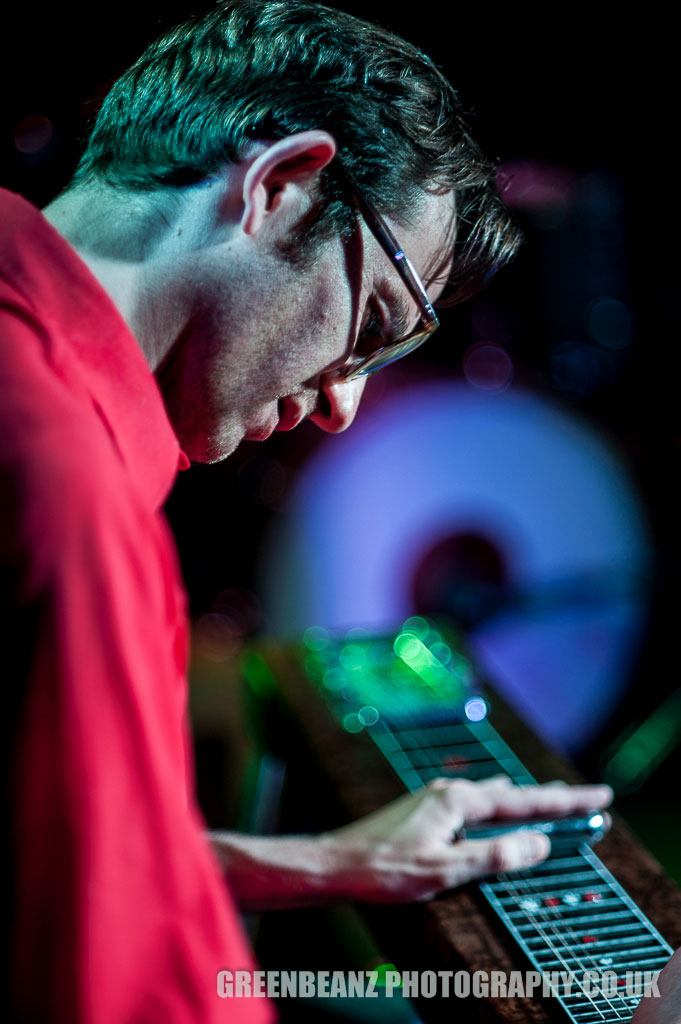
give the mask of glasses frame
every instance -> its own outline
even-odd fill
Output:
[[[397,271],[410,294],[419,307],[421,324],[404,338],[379,348],[368,356],[356,359],[342,370],[344,381],[351,381],[361,376],[372,374],[396,361],[422,345],[437,329],[440,323],[421,279],[385,222],[376,210],[352,181],[349,190],[365,222]]]

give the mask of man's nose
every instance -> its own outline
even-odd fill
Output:
[[[317,408],[309,418],[326,431],[336,433],[345,430],[353,421],[357,412],[362,396],[366,382],[366,377],[359,377],[352,381],[346,382],[339,376],[329,375],[321,378]]]

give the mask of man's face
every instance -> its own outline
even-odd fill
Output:
[[[342,431],[353,422],[367,378],[344,382],[341,370],[353,355],[366,354],[381,343],[377,331],[398,341],[418,322],[418,309],[393,265],[362,220],[352,238],[344,244],[337,236],[321,244],[313,259],[300,266],[276,251],[263,250],[239,263],[232,254],[224,267],[217,255],[191,327],[191,343],[184,346],[185,355],[170,380],[162,381],[173,424],[184,449],[192,461],[213,462],[227,457],[243,439],[263,441],[276,430],[289,430],[307,418],[331,433]],[[426,194],[410,226],[385,218],[425,284],[432,302],[440,295],[449,265],[454,207],[452,195],[437,196]],[[226,274],[238,281],[237,301],[225,302],[219,291]]]

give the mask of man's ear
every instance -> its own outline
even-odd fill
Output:
[[[267,223],[272,214],[279,212],[287,199],[298,202],[301,198],[300,190],[308,191],[315,183],[321,171],[333,158],[336,152],[336,142],[330,134],[320,129],[296,133],[269,145],[266,150],[256,157],[245,175],[243,185],[243,199],[244,207],[241,226],[245,234],[254,235]],[[297,220],[305,210],[292,210],[292,220]]]

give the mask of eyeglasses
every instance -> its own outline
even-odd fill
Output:
[[[404,338],[379,348],[366,357],[356,358],[341,371],[344,380],[351,381],[362,375],[372,374],[403,357],[423,344],[439,326],[439,320],[429,299],[422,281],[380,215],[356,187],[353,183],[351,187],[353,197],[367,225],[391,261],[411,295],[418,305],[420,313],[420,324]]]

